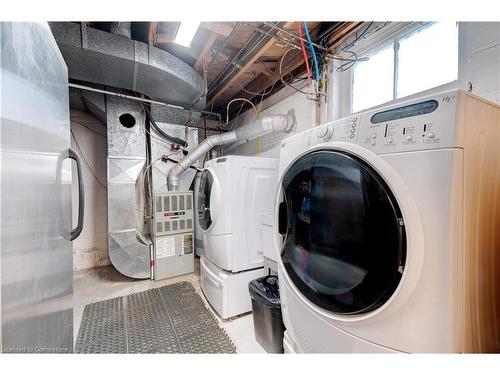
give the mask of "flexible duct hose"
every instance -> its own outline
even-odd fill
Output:
[[[263,116],[253,122],[249,123],[230,132],[215,135],[208,137],[178,163],[171,168],[167,178],[168,188],[171,192],[178,190],[179,182],[179,176],[199,159],[214,147],[226,145],[241,140],[249,140],[264,134],[276,131],[283,131],[287,133],[291,131],[295,125],[295,115],[292,109],[287,114],[281,115],[277,115]]]

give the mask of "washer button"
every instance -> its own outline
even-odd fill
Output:
[[[388,138],[387,141],[387,143],[392,144],[393,142],[393,138]]]
[[[375,133],[374,132],[371,136],[372,139],[376,139],[377,138],[377,134]]]
[[[433,132],[428,132],[427,134],[427,138],[435,138],[435,133]]]
[[[413,140],[413,136],[409,135],[407,136],[406,137],[406,141],[412,141]]]
[[[375,146],[376,145],[376,141],[374,140],[372,140],[371,143],[372,146]]]

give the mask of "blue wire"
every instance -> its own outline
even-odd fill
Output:
[[[313,57],[313,59],[315,70],[316,81],[319,81],[319,71],[317,58],[313,44],[309,34],[307,23],[305,20],[303,23],[307,40],[308,40],[309,48]]]

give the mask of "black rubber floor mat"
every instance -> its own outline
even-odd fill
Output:
[[[75,349],[76,353],[235,353],[235,347],[225,332],[218,324],[215,318],[206,307],[201,298],[189,282],[182,282],[159,288],[86,305],[84,311]]]

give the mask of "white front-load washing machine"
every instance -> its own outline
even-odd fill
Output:
[[[289,352],[498,352],[500,348],[500,114],[498,106],[461,91],[451,91],[410,100],[397,102],[314,128],[284,140],[281,146],[279,182],[275,212],[275,239],[283,318],[286,329],[284,347]]]
[[[273,213],[277,184],[279,163],[277,159],[258,157],[234,156],[230,155],[209,160],[206,164],[200,180],[198,199],[198,214],[199,224],[203,232],[204,255],[201,259],[201,288],[208,300],[221,317],[227,318],[251,311],[251,301],[248,289],[248,282],[264,275],[263,256],[265,244],[273,244],[273,234],[262,231],[262,220]],[[263,238],[266,234],[269,238]]]

